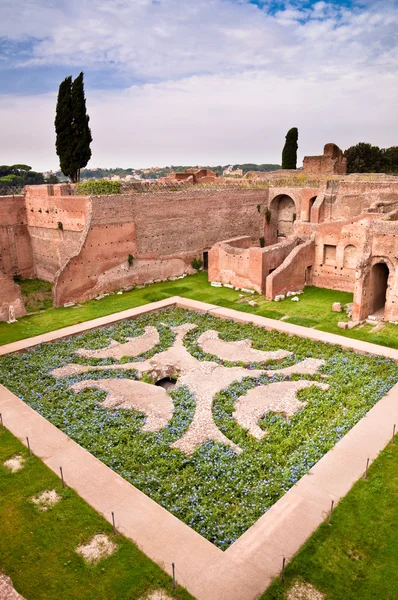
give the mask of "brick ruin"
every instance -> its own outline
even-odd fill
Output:
[[[383,176],[342,176],[320,177],[307,185],[280,187],[274,175],[270,174],[268,184],[247,186],[247,177],[236,184],[214,188],[188,185],[177,190],[131,190],[118,196],[77,196],[70,184],[27,186],[24,195],[0,197],[0,230],[1,252],[0,275],[0,320],[10,320],[10,306],[17,318],[25,313],[19,286],[12,280],[15,275],[25,278],[36,277],[53,283],[54,306],[61,306],[70,302],[82,302],[100,294],[194,273],[190,262],[195,258],[202,258],[209,273],[209,280],[255,290],[269,298],[311,285],[354,293],[353,320],[359,321],[374,313],[389,321],[398,321],[398,178]]]

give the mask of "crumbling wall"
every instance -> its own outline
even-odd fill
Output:
[[[215,281],[241,288],[255,289],[258,293],[262,293],[262,280],[263,276],[262,267],[262,250],[259,246],[255,247],[252,239],[248,236],[226,240],[215,245],[209,252],[209,281]]]
[[[324,145],[324,151],[323,155],[317,156],[305,156],[303,162],[303,171],[308,174],[315,175],[345,175],[347,171],[347,160],[338,146],[332,143]]]
[[[357,264],[353,308],[353,320],[362,320],[372,313],[375,297],[379,296],[382,290],[378,289],[380,282],[374,275],[373,267],[383,263],[388,269],[387,286],[385,290],[386,300],[384,310],[384,320],[398,322],[398,225],[397,221],[379,220],[369,216],[363,224],[366,229],[366,243],[363,248]]]
[[[34,277],[34,269],[32,248],[27,225],[26,209],[24,196],[0,196],[0,265],[4,273],[10,276],[19,275],[25,278]]]
[[[303,289],[307,281],[308,273],[307,269],[312,267],[314,260],[315,243],[313,238],[299,244],[291,251],[281,265],[266,278],[266,298],[271,301],[277,295],[285,294],[289,291],[297,291]]]
[[[43,280],[53,282],[59,270],[63,268],[70,258],[78,252],[86,235],[86,229],[91,213],[91,200],[86,197],[72,195],[74,191],[73,186],[61,185],[41,185],[39,186],[27,186],[25,199],[28,229],[31,241],[33,259],[35,267],[36,276]],[[61,197],[60,193],[66,194]]]
[[[215,245],[209,253],[209,280],[233,285],[236,287],[253,289],[260,293],[264,293],[268,275],[278,268],[292,250],[301,241],[296,237],[291,237],[276,244],[262,248],[254,245],[249,236],[221,242]]]
[[[13,306],[15,318],[18,318],[25,315],[26,313],[21,293],[20,287],[14,283],[12,279],[4,273],[0,271],[0,321],[8,321],[10,317],[10,307]]]
[[[192,272],[191,262],[194,257],[199,258],[218,241],[242,235],[250,235],[258,239],[263,235],[264,215],[259,213],[257,205],[266,205],[269,190],[200,190],[192,188],[187,190],[172,192],[150,192],[96,197],[91,199],[92,213],[86,239],[81,249],[58,274],[55,285],[55,301],[57,306],[69,301],[82,301],[104,292],[177,276]]]

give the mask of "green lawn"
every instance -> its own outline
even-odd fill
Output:
[[[247,304],[237,303],[240,299],[239,292],[226,288],[211,287],[207,279],[207,271],[176,281],[159,283],[140,289],[136,289],[121,295],[113,294],[101,300],[92,300],[83,304],[81,308],[49,308],[43,312],[25,317],[14,324],[0,323],[0,345],[33,336],[137,306],[176,295],[277,319],[285,318],[289,322],[391,347],[398,348],[398,327],[388,323],[380,332],[372,333],[372,326],[368,325],[352,330],[344,330],[337,327],[338,321],[347,320],[345,313],[333,313],[331,309],[332,303],[338,301],[344,304],[352,301],[352,294],[348,293],[311,287],[306,289],[299,302],[293,302],[290,298],[278,303],[266,301],[262,296],[254,295],[253,298],[259,303],[259,307],[252,307]],[[22,286],[28,286],[29,282],[23,282]]]
[[[299,580],[310,583],[325,594],[325,600],[396,600],[398,595],[398,437],[394,445],[390,444],[381,454],[369,470],[367,480],[360,479],[333,512],[332,526],[324,522],[287,567],[284,585],[278,578],[262,597],[262,600],[286,600],[288,591],[294,581]]]
[[[0,568],[11,578],[16,589],[28,600],[129,600],[138,599],[153,589],[164,589],[173,598],[184,600],[192,598],[182,587],[173,591],[171,579],[132,543],[121,535],[112,536],[112,527],[73,491],[69,489],[63,490],[59,478],[36,457],[30,457],[24,446],[5,429],[0,428]],[[91,539],[97,533],[107,533],[119,547],[115,553],[95,566],[89,565],[75,552],[75,548]],[[40,512],[30,499],[45,490],[56,490],[62,497],[61,501],[47,512]],[[27,461],[25,467],[17,473],[12,474],[3,466],[3,462],[16,454],[23,455]]]

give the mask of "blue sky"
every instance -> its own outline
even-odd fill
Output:
[[[39,169],[58,167],[54,147],[53,123],[57,88],[63,77],[84,71],[88,106],[94,138],[92,166],[142,166],[158,164],[252,162],[278,162],[286,129],[298,125],[300,133],[300,155],[320,153],[325,142],[333,141],[344,148],[363,140],[384,146],[397,144],[398,2],[393,0],[279,2],[251,0],[19,0],[17,20],[14,0],[2,0],[2,19],[0,23],[0,117],[10,141],[0,150],[0,162],[27,162]]]

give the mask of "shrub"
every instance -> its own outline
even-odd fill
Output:
[[[265,210],[265,215],[267,224],[269,224],[271,219],[271,212],[267,207]]]
[[[133,265],[134,259],[133,255],[129,254],[128,257],[128,262],[130,268]]]
[[[76,185],[76,193],[79,195],[96,195],[121,194],[121,181],[97,180],[95,181],[89,181],[78,183]]]
[[[192,268],[198,271],[202,268],[203,263],[202,259],[194,258],[191,262],[191,263]]]
[[[58,222],[58,229],[62,231],[63,231],[63,224],[62,222]]]

